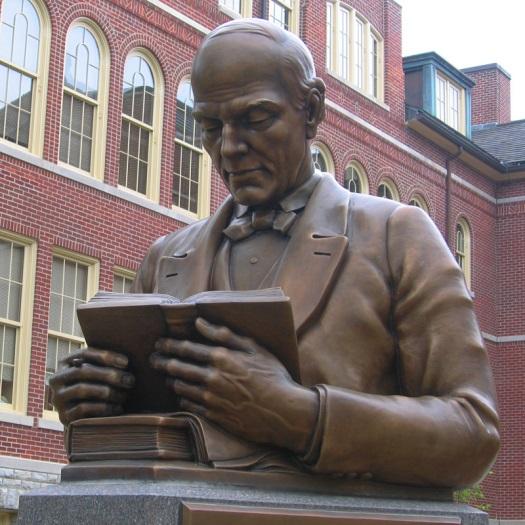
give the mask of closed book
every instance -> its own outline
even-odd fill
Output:
[[[287,452],[247,441],[228,432],[201,416],[186,412],[179,412],[171,414],[141,414],[79,419],[69,425],[66,440],[66,451],[71,462],[127,459],[126,460],[156,459],[188,461],[220,468],[297,472],[301,470]]]

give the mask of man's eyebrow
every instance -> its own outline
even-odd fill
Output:
[[[240,115],[256,110],[277,111],[281,109],[280,105],[276,102],[272,100],[263,98],[251,101],[247,103],[243,101],[238,102],[234,100],[231,104],[231,110],[236,114]],[[201,102],[203,103],[196,103],[192,114],[195,119],[219,119],[218,115],[214,114],[215,104],[213,103]]]

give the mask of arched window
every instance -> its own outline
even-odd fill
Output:
[[[209,170],[202,145],[200,125],[195,121],[192,115],[194,100],[190,80],[186,79],[180,83],[177,95],[176,124],[175,155],[173,178],[172,202],[174,206],[198,216],[205,216],[209,211]]]
[[[156,147],[160,145],[159,135],[161,118],[159,88],[161,82],[159,68],[153,66],[154,62],[142,52],[138,51],[129,55],[125,63],[123,83],[123,103],[119,171],[119,185],[147,196],[153,200],[158,200],[159,189],[160,150]]]
[[[334,164],[330,154],[325,146],[318,143],[311,145],[312,161],[315,169],[319,171],[334,174]]]
[[[38,1],[31,0],[4,0],[1,7],[0,38],[0,138],[28,149],[35,154],[42,155],[43,133],[47,67],[49,44],[49,21],[48,14]]]
[[[428,215],[428,206],[425,200],[422,196],[416,194],[411,197],[411,198],[409,202],[409,205],[417,207],[421,209],[427,213]]]
[[[466,283],[469,289],[471,288],[471,236],[469,224],[464,219],[460,219],[456,225],[455,256],[457,262],[464,274]]]
[[[390,181],[383,181],[378,187],[377,196],[396,201],[399,201],[399,195],[397,190],[394,184]]]
[[[99,178],[103,178],[103,160],[104,126],[99,125],[99,114],[105,117],[107,66],[107,48],[99,33],[91,23],[79,22],[70,29],[67,38],[65,63],[59,160],[66,164],[95,175]]]
[[[354,193],[368,193],[368,183],[365,171],[361,164],[356,161],[352,161],[345,170],[345,177],[344,184],[346,188],[350,191]]]

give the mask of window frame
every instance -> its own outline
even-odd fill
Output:
[[[24,247],[24,258],[22,274],[22,289],[20,311],[20,322],[12,321],[2,318],[0,325],[15,326],[18,330],[18,339],[15,345],[15,356],[13,396],[12,403],[8,404],[0,403],[0,412],[7,413],[27,414],[27,408],[30,364],[31,360],[32,330],[36,276],[37,244],[34,239],[4,230],[0,230],[0,239]]]
[[[310,150],[311,154],[313,153],[312,149],[317,148],[324,160],[327,167],[327,172],[334,176],[335,176],[335,165],[331,154],[327,146],[320,142],[316,141],[311,143]]]
[[[114,291],[114,285],[115,277],[123,278],[123,279],[132,281],[133,282],[136,276],[136,272],[120,266],[115,266],[113,269],[113,276],[112,291]]]
[[[107,131],[109,87],[110,53],[108,42],[103,32],[93,20],[83,17],[77,19],[71,23],[68,29],[64,45],[64,58],[61,91],[60,130],[58,138],[58,164],[83,175],[89,176],[102,181],[104,180],[106,140]],[[77,27],[83,27],[89,31],[95,39],[99,49],[100,60],[98,96],[94,109],[91,155],[91,164],[89,172],[60,159],[60,152],[62,132],[61,128],[64,96],[66,94],[92,105],[94,100],[65,85],[65,71],[68,40],[72,30]]]
[[[221,0],[218,0],[218,4],[219,10],[223,12],[232,18],[251,18],[253,11],[253,0],[239,0],[240,6],[240,12],[235,12],[237,11],[231,9],[227,6],[223,4]]]
[[[435,78],[435,94],[434,98],[435,116],[440,120],[456,131],[464,135],[466,134],[466,90],[448,77],[439,71],[436,71]],[[457,128],[454,124],[452,116],[453,112],[451,104],[451,90],[455,90],[458,94],[457,123]],[[441,82],[444,86],[443,100],[441,99],[440,88]],[[438,108],[443,105],[443,111]],[[444,111],[444,115],[440,114]]]
[[[270,6],[271,2],[278,4],[289,11],[289,26],[288,31],[289,31],[299,36],[300,18],[300,0],[268,0],[268,9],[267,18],[270,22]],[[277,24],[279,27],[282,27]]]
[[[49,13],[44,3],[40,0],[30,0],[37,13],[40,24],[40,36],[38,56],[38,65],[36,74],[33,73],[21,67],[0,59],[0,63],[6,67],[34,78],[34,84],[32,94],[32,107],[29,128],[29,138],[27,147],[15,143],[4,138],[0,138],[0,142],[23,151],[27,151],[39,157],[43,157],[43,150],[45,138],[45,124],[47,97],[51,40],[51,22]],[[0,9],[0,17],[2,14],[4,5],[4,1]]]
[[[52,250],[51,259],[51,264],[55,257],[85,266],[87,271],[86,301],[89,301],[97,291],[99,285],[100,263],[98,259],[82,254],[77,253],[60,247],[56,247]],[[55,337],[59,339],[63,339],[83,345],[85,344],[85,338],[74,335],[49,329],[49,322],[51,302],[51,289],[50,287],[48,306],[48,325],[46,333],[46,342],[50,337]],[[58,421],[58,413],[54,410],[49,410],[45,408],[46,400],[44,387],[44,392],[42,412],[42,419],[54,421]],[[46,354],[45,371],[47,369],[48,348],[46,345]],[[52,270],[50,272],[50,285],[51,287]],[[44,370],[44,386],[45,384],[45,372]]]
[[[184,215],[193,219],[200,219],[209,216],[210,212],[211,186],[211,168],[212,164],[211,159],[203,146],[200,149],[177,138],[176,128],[174,136],[174,151],[171,170],[172,185],[171,190],[171,208],[176,211]],[[173,203],[173,177],[175,173],[175,152],[178,145],[183,148],[187,148],[201,155],[199,167],[199,177],[197,199],[197,214],[174,204]],[[191,81],[189,75],[181,79],[177,87],[177,95],[181,86],[184,82],[188,82],[191,88]],[[175,127],[176,121],[178,108],[175,109]]]
[[[145,60],[151,69],[155,85],[152,119],[152,125],[150,126],[143,122],[123,113],[123,99],[121,106],[120,123],[121,121],[120,131],[122,134],[122,122],[125,120],[143,129],[147,129],[151,132],[149,144],[148,170],[147,172],[146,195],[124,185],[118,184],[118,188],[137,196],[148,199],[154,202],[158,203],[160,198],[160,189],[162,146],[162,127],[163,119],[165,87],[163,74],[158,61],[150,51],[144,48],[136,48],[129,52],[124,62],[124,68],[129,58],[135,56],[140,57]],[[120,140],[119,142],[119,158],[120,156]],[[120,168],[118,175],[120,177]]]
[[[399,192],[396,185],[395,184],[391,179],[385,178],[383,179],[382,179],[378,185],[376,193],[378,197],[388,199],[388,197],[383,197],[379,195],[380,188],[384,185],[391,193],[393,198],[388,200],[392,200],[396,202],[400,202],[400,197]]]
[[[472,288],[472,233],[470,225],[465,218],[462,217],[457,220],[456,224],[454,240],[454,253],[455,259],[464,274],[466,285],[470,291]],[[458,250],[458,230],[461,229],[463,236],[463,252]],[[463,264],[460,263],[458,256],[463,258]]]
[[[344,172],[344,187],[349,191],[351,191],[348,186],[349,180],[347,177],[347,171],[352,168],[357,175],[361,186],[361,194],[369,194],[369,188],[368,177],[365,169],[361,163],[356,160],[353,160],[346,165]]]
[[[414,193],[410,198],[408,204],[412,206],[418,207],[424,211],[428,214],[429,214],[429,208],[426,200],[421,194],[417,193]],[[412,204],[413,202],[417,204]]]
[[[326,18],[325,22],[326,40],[326,48],[327,52],[325,56],[327,72],[356,91],[375,102],[384,104],[384,79],[385,75],[384,54],[384,40],[380,34],[365,17],[353,8],[343,3],[339,0],[326,0]],[[358,23],[362,24],[362,47],[360,56],[362,86],[356,77],[357,71],[356,36]],[[377,76],[371,78],[370,71],[371,67],[370,52],[372,38],[377,42],[376,55]],[[347,33],[344,45],[341,39],[342,24],[345,17],[348,21]],[[345,55],[340,54],[343,47],[346,51]]]

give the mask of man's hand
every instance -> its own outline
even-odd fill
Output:
[[[205,416],[227,430],[248,440],[280,446],[301,454],[306,451],[317,419],[318,401],[316,393],[294,382],[285,368],[274,356],[251,339],[237,335],[226,327],[213,325],[200,317],[196,322],[197,331],[212,345],[172,339],[160,339],[156,346],[158,352],[151,355],[151,363],[154,368],[168,374],[167,386],[181,397],[180,408]]]
[[[119,353],[87,347],[71,354],[62,361],[58,371],[49,381],[52,394],[53,403],[59,413],[60,421],[65,425],[79,418],[118,415],[122,413],[127,391],[133,386],[135,381],[133,375],[125,370],[128,364],[127,357]]]

